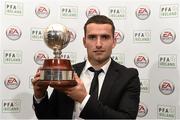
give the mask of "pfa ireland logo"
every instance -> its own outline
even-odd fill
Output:
[[[171,29],[165,29],[161,32],[160,37],[161,41],[166,44],[170,44],[175,41],[176,35],[176,33]]]
[[[174,84],[170,81],[168,80],[163,80],[159,85],[159,89],[161,93],[165,95],[169,95],[173,93],[175,88]]]
[[[165,105],[158,105],[157,108],[157,118],[160,119],[166,119],[173,120],[171,119],[175,120],[176,118],[176,107],[175,106]]]
[[[48,17],[50,13],[50,9],[48,8],[49,7],[43,4],[40,5],[35,8],[35,12],[38,17],[40,18],[44,18]]]
[[[90,6],[92,7],[88,7],[86,11],[86,17],[89,18],[95,15],[99,15],[100,14],[100,10],[96,7],[94,6]]]
[[[78,17],[78,7],[76,6],[61,6],[60,9],[60,14],[62,18],[73,19],[74,17],[74,19]]]
[[[44,37],[43,35],[44,29],[42,28],[31,28],[31,40],[36,41],[42,41]]]
[[[141,68],[145,68],[149,63],[149,59],[148,56],[147,56],[144,54],[140,54],[136,55],[134,59],[134,63],[137,67]]]
[[[21,101],[18,99],[10,99],[6,100],[2,100],[2,112],[5,113],[19,113],[21,110]]]
[[[23,15],[23,3],[18,2],[14,2],[6,1],[5,4],[5,14],[8,15],[21,16]]]
[[[6,64],[21,64],[22,62],[22,51],[16,50],[4,50],[3,55],[3,62]]]
[[[141,92],[145,93],[149,93],[150,89],[150,83],[148,79],[141,79],[140,82]]]
[[[16,26],[9,26],[6,30],[6,36],[11,40],[17,40],[21,37],[22,33],[20,29]]]
[[[141,6],[137,8],[135,12],[137,18],[141,20],[145,20],[146,19],[150,16],[151,10],[146,6]]]
[[[111,58],[120,64],[124,65],[125,63],[125,55],[121,53],[112,53]]]
[[[122,7],[118,6],[120,7],[110,7],[109,10],[109,17],[111,17],[113,19],[126,19],[126,7]]]
[[[161,54],[160,56],[159,54],[158,62],[158,66],[161,68],[176,68],[177,64],[177,55],[173,54]]]
[[[133,34],[134,38],[134,42],[139,43],[149,43],[151,40],[151,31],[149,30],[136,30],[136,32],[135,30]]]
[[[160,16],[161,18],[165,18],[178,17],[178,11],[179,7],[178,4],[168,4],[164,5],[161,5],[160,8]]]
[[[66,59],[71,61],[71,64],[75,64],[76,62],[76,53],[68,52],[64,52],[61,54],[61,58]]]

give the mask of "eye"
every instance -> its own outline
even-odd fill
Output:
[[[94,35],[88,35],[88,39],[91,40],[96,40],[96,36]]]
[[[108,35],[103,35],[100,37],[104,40],[106,40],[110,38],[110,36]]]

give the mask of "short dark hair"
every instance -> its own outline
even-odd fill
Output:
[[[112,27],[112,31],[113,37],[115,32],[115,27],[113,21],[111,19],[104,15],[95,15],[91,17],[87,20],[87,21],[84,26],[84,35],[86,35],[86,31],[87,25],[91,23],[102,24],[110,24]]]

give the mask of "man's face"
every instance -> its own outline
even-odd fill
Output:
[[[111,55],[112,51],[112,50],[115,46],[116,45],[116,41],[113,36],[114,36],[112,32],[112,26],[109,24],[99,24],[91,23],[87,25],[86,30],[86,34],[84,38],[83,37],[83,42],[86,49],[87,47],[87,52],[89,61],[93,64],[103,63],[107,61]]]

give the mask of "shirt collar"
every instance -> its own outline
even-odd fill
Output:
[[[107,63],[103,66],[100,68],[103,69],[104,73],[106,74],[107,71],[109,67],[111,62],[111,58],[110,58]],[[89,67],[93,67],[90,63],[88,59],[87,59],[84,69],[85,72],[87,72]]]

